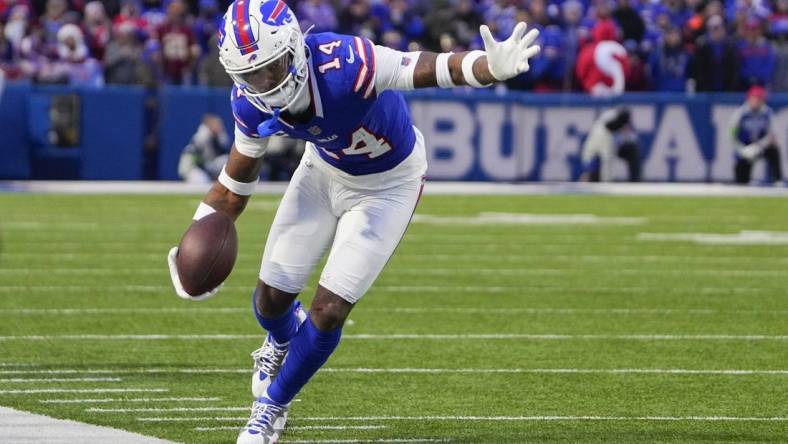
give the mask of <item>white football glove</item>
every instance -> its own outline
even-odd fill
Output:
[[[762,151],[762,147],[755,143],[743,147],[739,151],[739,155],[744,158],[751,161],[756,159],[760,155]]]
[[[497,42],[493,37],[487,25],[482,25],[479,30],[484,43],[490,73],[499,81],[505,81],[529,70],[528,60],[540,53],[540,46],[533,44],[539,35],[538,29],[533,29],[526,34],[527,26],[525,22],[519,22],[509,38],[501,42]]]
[[[223,284],[201,295],[193,296],[187,293],[182,286],[177,269],[176,260],[178,253],[178,246],[171,248],[168,255],[168,264],[172,283],[177,295],[182,298],[187,300],[198,301],[210,298],[217,293]]]

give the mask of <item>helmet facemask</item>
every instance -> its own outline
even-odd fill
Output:
[[[276,54],[260,62],[241,69],[226,69],[230,76],[250,103],[262,111],[270,114],[276,109],[283,111],[292,106],[303,91],[307,80],[307,66],[305,52],[304,36],[298,29],[289,28],[288,44],[283,46]]]

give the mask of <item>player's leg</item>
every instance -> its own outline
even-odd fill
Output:
[[[258,284],[253,296],[253,311],[258,322],[268,333],[262,347],[253,353],[255,368],[252,380],[252,391],[255,398],[263,395],[280,368],[286,354],[288,344],[307,315],[295,300],[305,285],[311,273],[324,254],[333,238],[338,218],[333,214],[328,193],[330,183],[325,174],[302,164],[296,171],[280,204],[270,230],[263,256]]]
[[[735,177],[736,183],[741,184],[748,184],[750,181],[752,165],[751,161],[745,158],[737,157],[735,165]]]
[[[629,141],[621,144],[618,151],[618,156],[624,160],[627,163],[629,175],[629,180],[632,182],[639,182],[641,173],[640,151],[637,143]]]
[[[591,182],[600,182],[600,157],[595,155],[589,162],[585,164],[583,168],[583,172],[581,180]]]
[[[331,252],[320,279],[320,286],[310,311],[310,315],[291,342],[290,353],[279,374],[267,391],[267,399],[274,404],[287,405],[325,362],[339,343],[342,327],[353,306],[366,292],[383,269],[405,233],[421,193],[422,181],[419,177],[399,187],[388,190],[373,192],[344,191],[350,195],[346,200],[349,204],[347,210],[340,218]]]
[[[783,177],[782,172],[781,160],[779,151],[776,145],[772,144],[767,147],[763,152],[763,155],[767,162],[771,180],[774,182],[781,181]]]
[[[252,378],[252,391],[256,399],[253,404],[250,419],[237,438],[237,444],[265,444],[276,441],[284,429],[288,412],[288,405],[269,403],[264,396],[270,384],[278,378],[283,364],[293,348],[293,339],[306,315],[294,298],[303,290],[309,276],[327,249],[334,236],[338,218],[333,212],[329,196],[330,180],[324,173],[302,162],[294,174],[280,204],[270,230],[263,256],[258,285],[253,295],[253,311],[259,323],[268,333],[262,347],[252,353],[255,369]]]

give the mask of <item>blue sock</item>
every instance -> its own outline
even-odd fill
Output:
[[[267,397],[278,404],[288,404],[301,389],[326,361],[339,343],[341,335],[341,327],[329,332],[324,332],[317,329],[308,317],[290,343],[288,355],[282,368],[272,384],[268,389]]]
[[[278,344],[282,345],[286,344],[295,336],[298,329],[298,322],[295,310],[297,302],[294,301],[286,313],[277,318],[264,318],[258,311],[256,306],[254,294],[252,295],[252,304],[254,313],[260,325],[269,332],[274,341]]]

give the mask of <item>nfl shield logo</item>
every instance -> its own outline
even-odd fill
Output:
[[[308,131],[309,133],[315,136],[319,135],[322,131],[322,129],[316,125],[313,126],[308,129]]]

